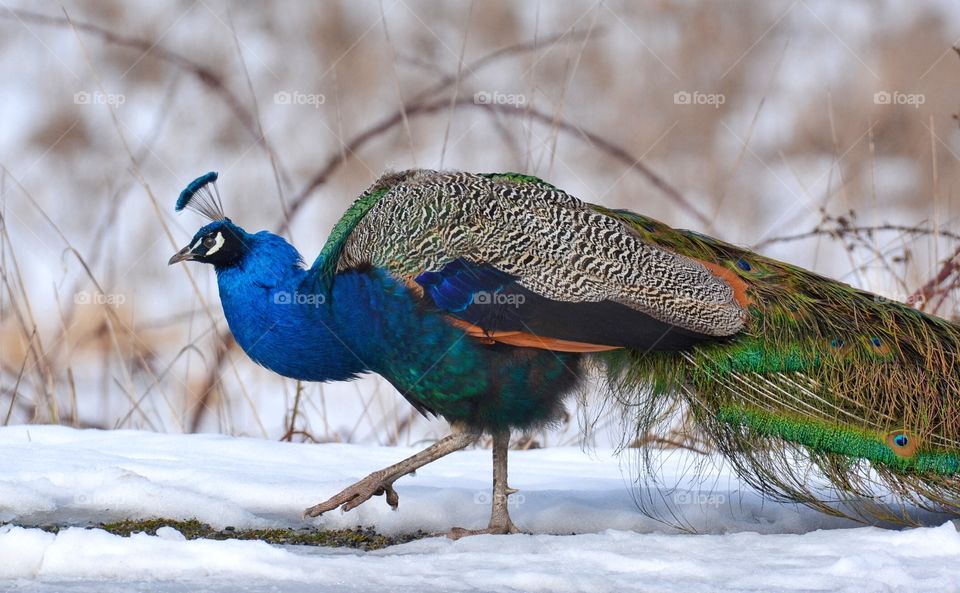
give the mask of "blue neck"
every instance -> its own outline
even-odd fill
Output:
[[[220,296],[227,321],[237,342],[254,361],[284,376],[307,381],[347,380],[365,372],[376,372],[390,381],[417,410],[437,412],[450,420],[497,431],[508,426],[526,427],[552,420],[559,409],[560,395],[569,391],[579,382],[578,355],[540,350],[493,347],[465,338],[462,330],[450,324],[445,316],[424,305],[405,284],[377,267],[339,272],[332,283],[322,272],[333,272],[323,256],[307,271],[297,251],[279,236],[263,232],[252,235],[243,233],[244,252],[237,264],[217,268]]]
[[[248,250],[238,264],[217,270],[219,292],[225,316],[235,339],[251,359],[277,373],[291,378],[310,381],[336,381],[350,379],[368,370],[357,352],[350,347],[349,331],[344,331],[344,314],[336,312],[334,303],[353,303],[357,295],[345,293],[356,290],[355,282],[338,283],[330,290],[308,280],[308,274],[296,249],[279,236],[263,231],[243,238]],[[346,317],[347,324],[354,321],[350,315]]]

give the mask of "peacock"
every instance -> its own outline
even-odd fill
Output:
[[[180,195],[175,210],[192,209],[210,220],[168,263],[192,260],[214,265],[224,314],[235,340],[253,361],[285,377],[306,381],[346,381],[367,373],[381,374],[421,414],[446,418],[452,433],[405,460],[375,472],[304,513],[312,518],[337,508],[349,510],[380,494],[396,509],[396,480],[489,434],[492,440],[493,486],[491,519],[485,530],[454,530],[451,535],[518,532],[508,513],[507,455],[511,433],[553,423],[563,412],[565,398],[589,384],[601,386],[604,400],[620,412],[627,433],[644,436],[675,422],[678,408],[745,480],[767,496],[806,504],[828,513],[870,519],[910,521],[915,508],[960,513],[960,326],[805,270],[692,231],[674,229],[650,217],[587,203],[536,177],[515,173],[476,174],[452,171],[412,170],[383,174],[346,211],[309,268],[293,245],[272,232],[248,233],[225,216],[213,171],[191,182]]]

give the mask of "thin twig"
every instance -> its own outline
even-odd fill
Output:
[[[0,12],[0,18],[10,19],[50,26],[73,27],[78,31],[93,35],[110,44],[136,49],[147,55],[171,64],[189,73],[214,94],[220,98],[262,149],[273,159],[274,151],[264,136],[259,132],[255,117],[237,96],[229,89],[223,79],[215,70],[174,51],[166,48],[158,42],[120,34],[106,28],[86,22],[14,8],[6,8],[6,12]],[[275,162],[283,179],[287,176],[280,163]]]
[[[908,302],[920,303],[919,310],[924,310],[926,305],[938,291],[938,290],[950,276],[960,269],[960,247],[958,247],[949,258],[945,260],[937,274],[929,280],[909,297]]]
[[[293,407],[288,428],[284,435],[280,440],[290,442],[294,433],[298,432],[296,429],[296,422],[301,400],[303,389],[303,384],[300,380],[296,381],[295,396]]]
[[[636,171],[663,194],[704,225],[709,225],[709,219],[694,207],[678,190],[622,147],[609,141],[597,134],[586,130],[563,119],[558,119],[534,108],[519,110],[510,105],[476,104],[471,96],[456,100],[455,108],[466,107],[513,117],[528,117],[546,125],[553,125],[559,130],[570,134]],[[371,141],[401,123],[404,116],[404,110],[399,110],[383,118],[352,138],[346,145],[346,149],[333,154],[290,203],[289,217],[278,225],[280,233],[285,232],[289,221],[295,217],[315,190],[325,183],[339,167]],[[433,102],[408,106],[405,110],[407,119],[432,114],[449,107],[449,100],[444,99]]]
[[[930,236],[937,235],[960,241],[960,234],[942,230],[935,232],[930,229],[919,226],[913,226],[894,224],[884,224],[876,226],[852,226],[833,229],[815,228],[805,232],[789,235],[783,235],[769,238],[754,245],[752,249],[759,250],[774,244],[792,242],[816,237],[825,236],[840,239],[846,234],[857,234],[889,231],[894,232],[901,232],[914,235]]]
[[[25,354],[24,359],[19,370],[15,384],[11,394],[11,399],[10,404],[4,419],[3,425],[6,426],[9,424],[16,401],[22,377],[29,359],[29,355]],[[29,338],[31,343],[36,336],[36,328]]]

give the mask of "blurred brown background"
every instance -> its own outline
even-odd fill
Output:
[[[420,420],[387,383],[373,377],[355,384],[298,386],[259,369],[227,341],[212,269],[166,267],[166,260],[202,223],[198,216],[172,214],[176,194],[196,175],[217,169],[228,215],[249,230],[283,229],[310,262],[340,214],[383,170],[421,167],[536,174],[586,200],[633,210],[747,246],[903,301],[933,279],[918,305],[953,318],[953,269],[936,278],[957,247],[960,80],[960,7],[948,2],[845,2],[741,0],[730,2],[434,2],[409,0],[246,3],[244,2],[6,2],[0,10],[2,246],[0,256],[0,420],[175,431],[205,430],[267,437],[409,444],[444,432],[442,422]],[[532,437],[545,446],[576,442],[574,403],[568,427]]]

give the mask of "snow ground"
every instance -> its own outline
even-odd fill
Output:
[[[339,549],[272,545],[256,541],[185,540],[175,529],[123,538],[98,530],[70,528],[55,535],[32,527],[0,527],[0,590],[51,591],[238,591],[268,589],[282,591],[603,591],[960,591],[960,535],[952,524],[898,532],[859,527],[794,506],[765,503],[719,469],[707,476],[709,491],[682,491],[672,499],[702,535],[682,534],[637,512],[629,487],[630,473],[607,449],[584,452],[573,448],[511,452],[511,485],[520,489],[511,511],[518,525],[536,535],[480,536],[455,542],[437,536],[373,552]],[[170,435],[131,431],[80,431],[51,425],[0,428],[0,520],[23,525],[62,524],[81,525],[124,518],[197,518],[216,527],[248,528],[302,525],[301,510],[366,474],[409,454],[411,450],[349,445],[302,445],[211,435]],[[488,450],[459,452],[397,482],[401,508],[393,512],[378,498],[349,513],[334,512],[316,521],[329,528],[371,525],[383,533],[448,530],[451,526],[478,527],[487,521],[490,465]],[[666,471],[682,472],[691,459],[673,455]]]

